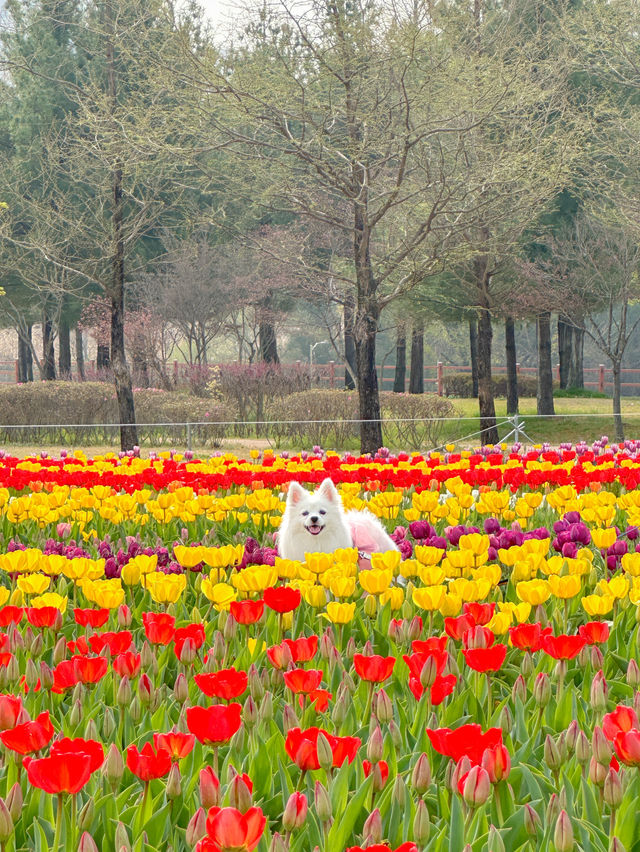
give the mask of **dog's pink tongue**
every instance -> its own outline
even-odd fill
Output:
[[[318,525],[310,525],[307,529],[313,536],[317,535],[322,531],[322,527]]]

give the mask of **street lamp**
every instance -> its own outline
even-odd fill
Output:
[[[316,347],[325,344],[329,342],[328,340],[323,340],[309,345],[309,363],[311,368],[313,364],[313,354]]]

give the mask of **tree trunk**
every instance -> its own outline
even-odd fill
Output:
[[[28,325],[25,333],[18,329],[18,381],[22,384],[33,380],[33,357],[30,342],[32,325]]]
[[[111,366],[111,360],[110,349],[109,345],[99,344],[97,345],[96,362],[96,368],[100,371],[109,370]]]
[[[624,430],[621,412],[621,362],[612,359],[613,385],[613,413],[615,436],[615,440],[620,443],[624,441]]]
[[[378,380],[375,360],[377,328],[378,318],[374,306],[358,307],[355,338],[359,406],[361,453],[375,453],[383,444]]]
[[[393,390],[394,393],[405,393],[406,371],[406,328],[405,324],[399,322],[397,327],[396,350],[396,359]]]
[[[26,347],[26,353],[25,357],[26,361],[26,381],[33,382],[34,380],[33,370],[34,354],[32,338],[32,333],[33,327],[30,322],[27,326],[27,338],[24,342]]]
[[[71,368],[71,354],[70,327],[67,317],[63,314],[61,314],[58,325],[59,348],[58,361],[60,379],[70,381],[72,377]]]
[[[472,394],[473,398],[478,398],[478,321],[476,316],[469,319],[469,331],[470,353],[472,384]]]
[[[56,379],[54,339],[52,322],[46,307],[43,309],[42,322],[42,366],[41,371],[43,380],[47,381]]]
[[[485,255],[475,258],[474,265],[474,274],[478,295],[478,395],[480,419],[481,439],[484,444],[497,444],[499,440],[497,426],[491,368],[492,352],[492,334],[491,307],[489,291],[488,259]]]
[[[76,361],[78,377],[78,381],[85,381],[86,377],[85,373],[84,350],[83,334],[80,326],[76,326],[75,331]]]
[[[551,312],[545,311],[538,316],[537,321],[538,354],[537,387],[537,414],[542,415],[555,415],[553,393],[553,375],[551,351]]]
[[[344,383],[345,389],[352,390],[356,387],[357,370],[356,347],[354,337],[354,318],[355,310],[353,300],[348,294],[344,302],[343,316],[344,328],[345,377]]]
[[[517,370],[516,365],[517,361],[515,331],[515,324],[512,317],[505,318],[505,338],[507,381],[507,415],[514,415],[518,413],[518,403],[519,405]]]
[[[574,327],[564,315],[559,315],[557,324],[558,346],[560,377],[560,388],[563,389],[570,387],[569,380],[571,369],[571,357]]]
[[[424,320],[417,320],[413,323],[411,338],[411,353],[410,368],[409,393],[414,394],[424,394]]]
[[[264,319],[260,321],[259,330],[260,360],[267,363],[279,364],[279,359],[277,349],[277,340],[274,325],[270,322]]]
[[[120,442],[122,451],[132,450],[138,443],[137,429],[135,423],[135,409],[131,375],[125,353],[124,320],[124,286],[125,282],[124,263],[123,200],[123,179],[122,164],[116,159],[112,172],[112,201],[113,205],[111,221],[112,260],[111,279],[108,295],[110,299],[111,315],[111,362],[118,405],[120,424]],[[108,80],[108,93],[115,112],[117,102],[116,77],[113,42],[108,36],[106,44],[106,60]],[[109,18],[107,25],[109,33],[113,26],[113,10],[111,4],[107,2],[106,7]]]
[[[584,358],[584,329],[574,326],[572,330],[571,343],[571,349],[569,365],[568,387],[573,388],[584,389],[584,370],[583,366]]]

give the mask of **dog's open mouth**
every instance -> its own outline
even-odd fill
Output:
[[[307,531],[314,536],[318,535],[322,531],[324,527],[318,524],[311,524],[306,527]]]

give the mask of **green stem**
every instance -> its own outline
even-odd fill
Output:
[[[370,722],[371,714],[372,702],[374,690],[374,682],[369,682],[369,688],[366,709],[365,708],[364,721],[363,719],[364,724],[368,724]]]
[[[63,817],[63,796],[60,792],[57,797],[57,807],[55,831],[52,849],[52,852],[60,852],[60,836]]]
[[[213,751],[213,766],[216,777],[219,777],[219,762],[218,747],[214,746]]]
[[[71,829],[72,847],[75,848],[76,846],[77,815],[77,794],[72,794],[72,808]]]

